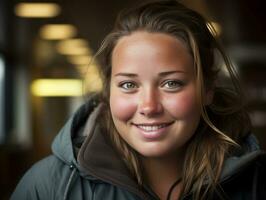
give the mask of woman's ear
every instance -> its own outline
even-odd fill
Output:
[[[212,89],[210,89],[206,91],[206,94],[204,98],[204,105],[207,106],[211,104],[213,100],[214,92]]]

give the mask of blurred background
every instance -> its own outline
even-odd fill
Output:
[[[68,118],[84,101],[83,92],[91,92],[101,90],[102,85],[97,68],[97,61],[90,63],[90,59],[99,47],[104,37],[111,29],[118,11],[124,8],[146,0],[62,0],[34,1],[0,0],[0,163],[0,186],[1,190],[0,199],[8,199],[15,186],[22,175],[33,163],[51,153],[50,144],[57,133]],[[225,0],[221,1],[201,0],[182,0],[183,3],[204,15],[216,29],[217,37],[221,40],[240,76],[244,90],[248,98],[248,107],[253,126],[253,131],[259,140],[262,148],[266,150],[266,25],[266,19],[265,4],[263,0]],[[82,88],[82,80],[85,80],[86,87]]]

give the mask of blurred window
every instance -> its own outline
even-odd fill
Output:
[[[4,124],[4,111],[5,113],[4,108],[4,76],[5,66],[3,57],[0,53],[0,144],[3,144],[4,142],[5,137]]]

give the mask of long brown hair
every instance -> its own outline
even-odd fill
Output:
[[[242,95],[235,72],[228,58],[214,36],[212,34],[206,20],[199,14],[174,0],[163,0],[144,4],[135,8],[121,12],[118,17],[113,31],[106,37],[96,55],[100,62],[100,69],[102,76],[104,85],[103,90],[103,99],[109,107],[110,84],[112,65],[111,67],[112,52],[117,42],[121,37],[129,35],[137,31],[142,31],[168,34],[185,42],[194,60],[194,67],[196,78],[198,100],[201,112],[201,119],[196,132],[189,142],[187,149],[184,163],[182,180],[183,184],[182,195],[192,194],[194,199],[205,199],[211,196],[219,187],[218,181],[221,173],[224,160],[237,145],[248,132],[250,125],[248,116],[244,109],[244,105]],[[144,182],[141,173],[141,165],[137,154],[120,136],[117,132],[111,118],[110,109],[106,110],[104,122],[115,145],[122,155],[126,163],[134,176],[140,185]],[[232,87],[227,88],[219,83],[221,67],[216,61],[217,57],[222,58],[230,77]],[[204,106],[204,95],[208,89],[213,91],[213,100],[211,105]]]

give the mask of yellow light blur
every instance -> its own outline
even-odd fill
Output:
[[[82,84],[82,80],[78,79],[37,79],[32,82],[31,87],[31,91],[34,96],[47,97],[57,97],[76,96],[82,96],[83,92],[82,91],[83,89]]]
[[[83,39],[68,39],[58,42],[58,43],[56,47],[57,51],[61,54],[66,55],[88,55],[92,53],[88,47],[87,41]]]
[[[20,17],[31,18],[45,18],[54,17],[60,14],[61,10],[61,9],[57,4],[53,3],[18,3],[15,7],[15,14]]]
[[[73,39],[69,39],[58,42],[59,45],[69,46],[69,47],[73,46],[86,47],[88,44],[86,40],[84,39],[75,38]]]
[[[99,76],[91,74],[92,75],[88,75],[87,79],[90,81],[86,81],[86,92],[96,92],[101,91],[103,86],[102,81]]]
[[[221,35],[222,29],[220,24],[216,22],[209,22],[211,23],[207,23],[207,26],[210,31],[211,32],[213,36],[217,37]]]
[[[51,40],[58,40],[65,39],[73,37],[77,34],[77,30],[76,29],[73,25],[67,24],[47,24],[49,25],[44,25],[40,30],[40,34],[41,38]]]
[[[79,65],[75,66],[75,67],[82,76],[85,75],[87,71],[89,66],[87,65]]]
[[[75,56],[69,56],[68,58],[69,62],[75,65],[89,65],[91,61],[92,57],[87,55],[77,55]]]
[[[93,64],[86,68],[85,73],[85,80],[86,92],[96,92],[102,90],[103,86],[102,80],[101,80],[98,69],[97,65]]]
[[[84,76],[90,74],[96,74],[98,75],[99,73],[96,65],[95,64],[92,64],[88,65],[76,65],[75,67],[79,72],[82,76]]]

